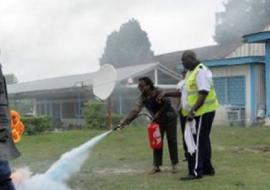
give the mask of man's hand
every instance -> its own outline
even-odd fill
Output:
[[[192,110],[188,113],[187,118],[188,119],[186,120],[191,121],[193,120],[195,115],[195,111],[193,110]]]
[[[164,92],[160,93],[156,98],[156,100],[158,103],[162,103],[161,102],[165,96],[166,96]]]
[[[4,128],[3,128],[1,129],[0,130],[0,142],[6,142],[7,141],[9,137],[9,133],[8,129]]]

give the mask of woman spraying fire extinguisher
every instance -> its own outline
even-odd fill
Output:
[[[171,104],[170,100],[166,98],[158,99],[159,95],[162,93],[161,90],[155,87],[151,79],[147,77],[143,77],[138,79],[138,89],[140,90],[141,94],[132,109],[125,118],[120,121],[117,127],[122,127],[132,122],[138,115],[144,106],[152,116],[154,122],[159,125],[161,139],[162,141],[165,133],[166,135],[172,167],[172,173],[176,173],[177,171],[178,158],[177,137],[177,115]],[[162,158],[163,150],[162,146],[158,149],[153,148],[153,168],[150,172],[150,174],[154,174],[161,171],[160,167],[162,164]]]

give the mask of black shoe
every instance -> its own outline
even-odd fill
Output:
[[[204,171],[203,174],[204,175],[214,176],[215,175],[215,171],[216,170],[212,169],[208,171]]]
[[[202,178],[202,176],[188,175],[187,176],[181,177],[180,180],[185,181],[198,179]]]

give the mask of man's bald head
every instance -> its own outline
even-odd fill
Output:
[[[195,60],[197,60],[197,57],[194,51],[189,50],[185,50],[187,51],[184,51],[182,55],[182,59],[185,58],[189,58]]]
[[[182,63],[185,68],[189,70],[193,70],[197,65],[200,62],[197,59],[197,57],[195,53],[196,52],[194,52],[190,50],[187,50],[183,52],[181,60],[182,60]]]

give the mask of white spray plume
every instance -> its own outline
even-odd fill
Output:
[[[96,137],[76,148],[75,148],[68,152],[63,154],[60,159],[53,164],[44,174],[38,174],[31,177],[30,178],[26,176],[24,180],[22,180],[18,183],[14,182],[17,190],[71,190],[65,183],[75,173],[79,171],[82,165],[87,158],[91,149],[95,145],[107,135],[112,131],[108,131]],[[21,172],[27,172],[22,169]]]
[[[12,172],[11,177],[12,180],[15,185],[17,186],[21,185],[24,181],[25,179],[29,179],[31,177],[32,173],[28,167],[22,167],[20,168],[16,168],[14,172]]]

